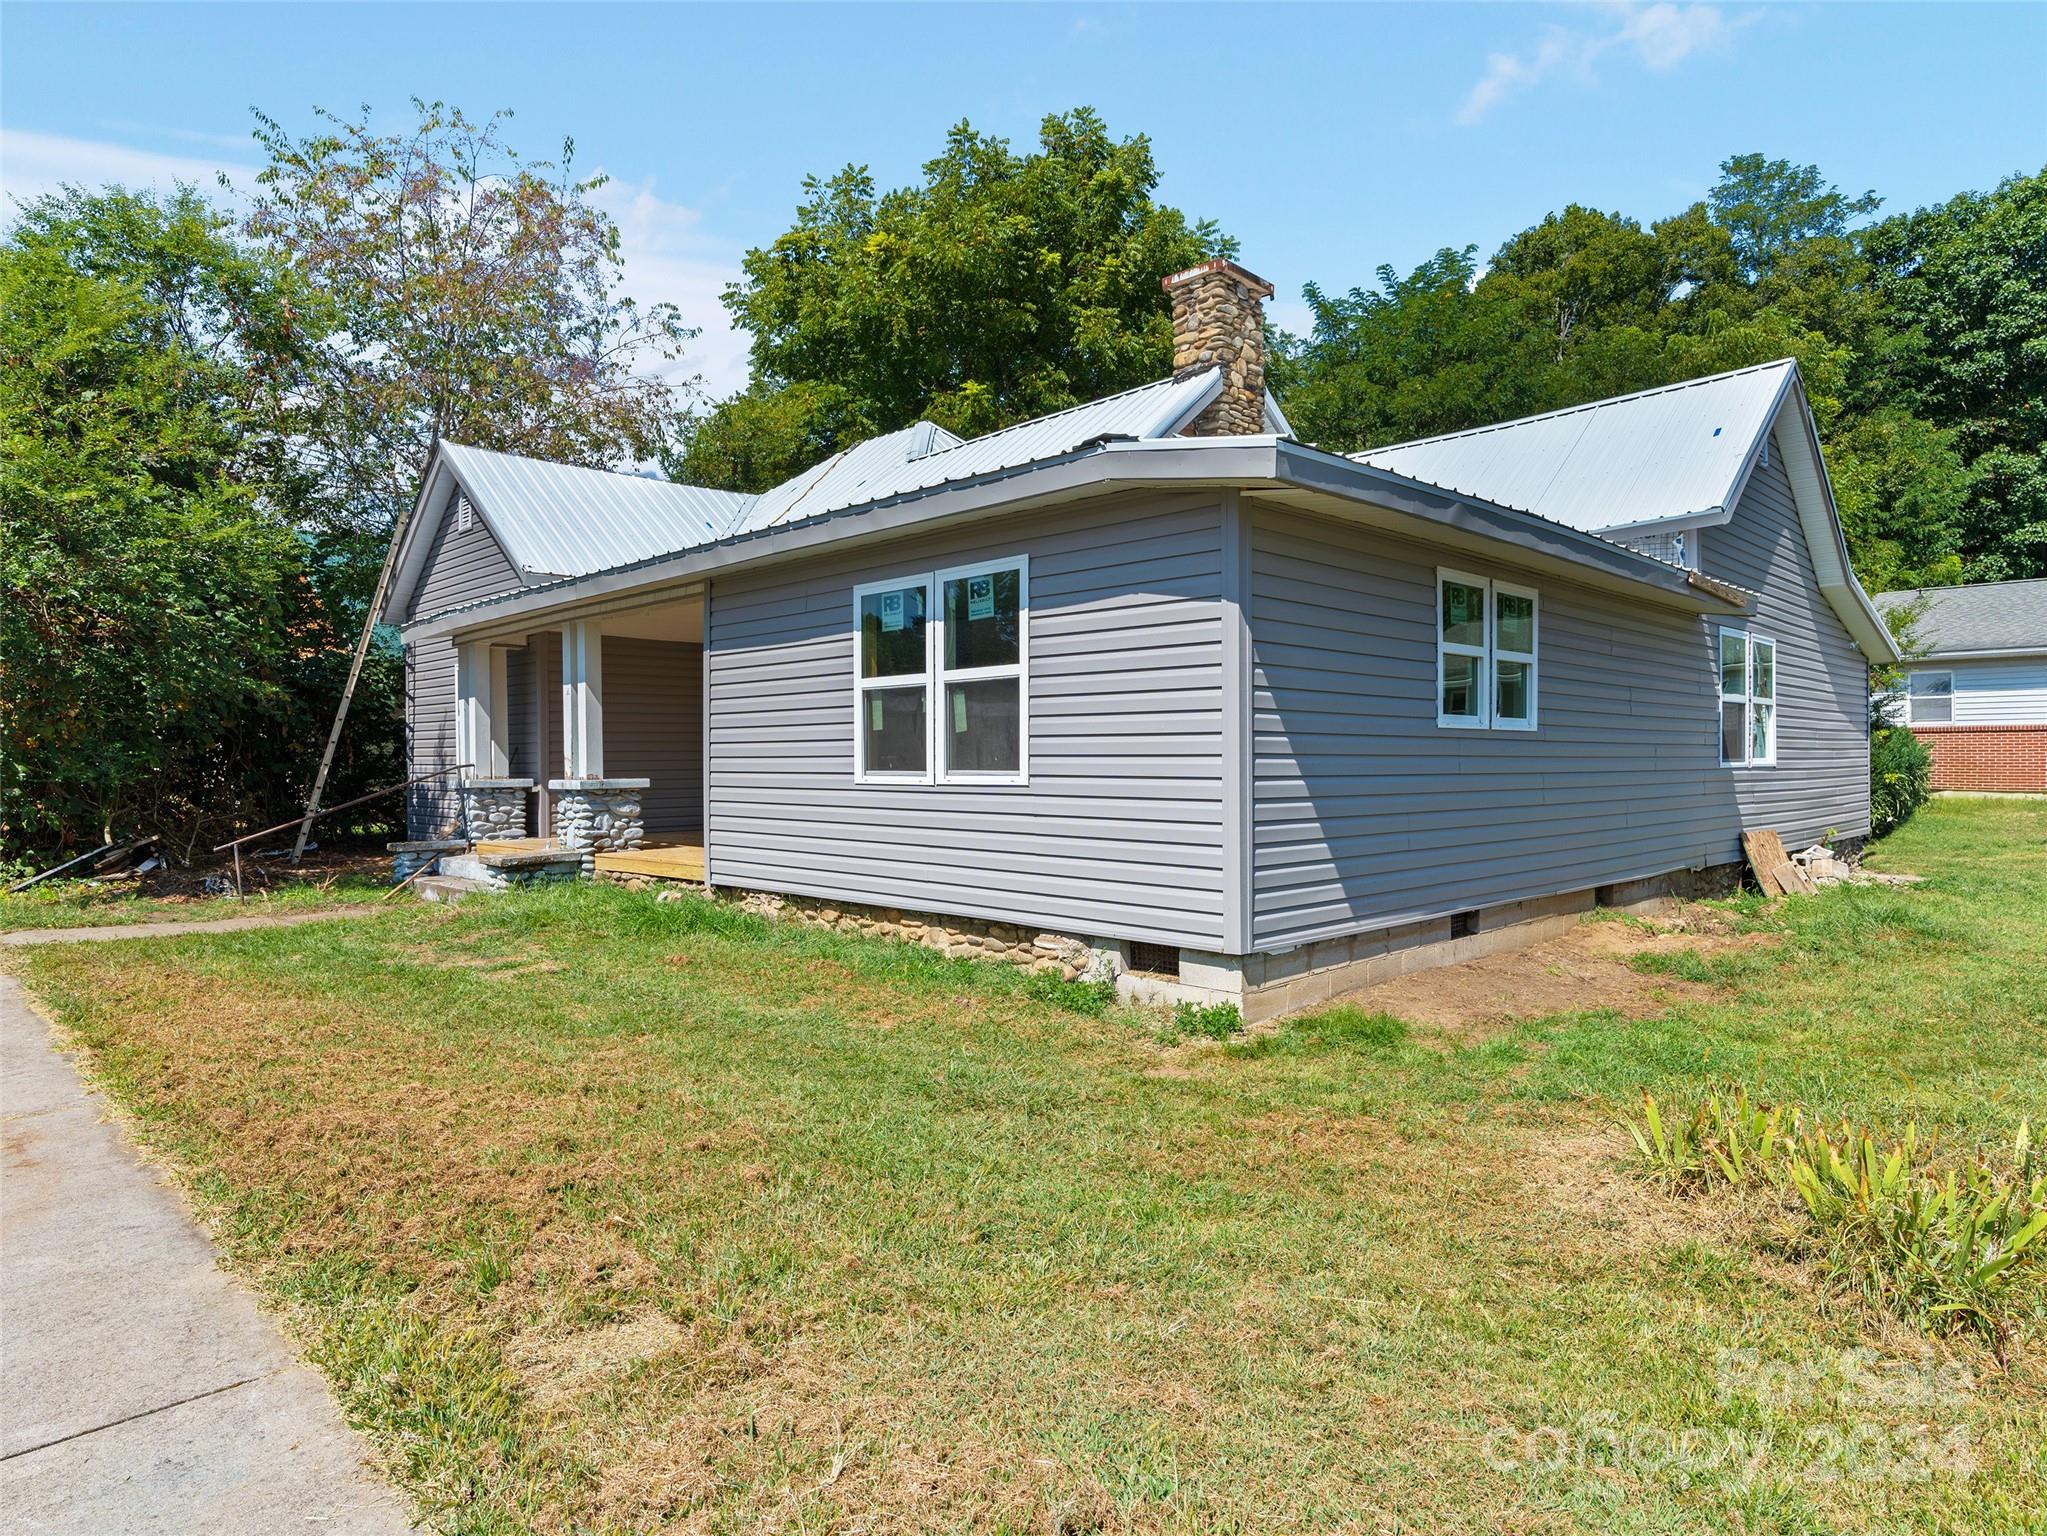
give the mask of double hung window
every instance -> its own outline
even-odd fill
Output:
[[[1953,671],[1914,671],[1909,674],[1907,688],[1908,724],[1947,724],[1953,721]]]
[[[1776,762],[1777,728],[1775,682],[1776,645],[1772,639],[1737,630],[1722,629],[1718,632],[1721,762],[1732,765],[1770,765]]]
[[[857,782],[1027,783],[1028,559],[1017,556],[859,586],[855,593],[857,727],[854,768]]]
[[[1538,595],[1531,589],[1446,569],[1438,572],[1438,726],[1474,729],[1534,730],[1537,722]]]

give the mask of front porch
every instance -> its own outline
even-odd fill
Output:
[[[579,859],[583,873],[703,882],[703,669],[704,595],[699,591],[528,631],[460,639],[457,644],[456,731],[458,760],[471,764],[459,786],[462,835],[480,856],[526,856],[553,852]]]
[[[598,853],[594,857],[595,874],[703,883],[705,876],[704,842],[700,831],[647,837],[637,848]],[[552,838],[527,838],[478,841],[474,851],[481,854],[567,851]]]

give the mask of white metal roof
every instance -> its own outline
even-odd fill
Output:
[[[752,498],[734,493],[681,485],[648,477],[579,467],[444,442],[441,455],[505,549],[515,568],[543,575],[580,576],[716,539]]]
[[[768,492],[731,529],[735,532],[754,532],[792,520],[876,502],[1035,463],[1110,438],[1147,439],[1168,436],[1198,413],[1221,387],[1220,370],[1212,369],[1182,380],[1163,380],[964,441],[925,423],[856,446]],[[920,432],[939,434],[926,452],[909,435]]]
[[[963,440],[930,422],[918,422],[907,428],[867,440],[840,451],[753,499],[726,531],[747,532],[774,526],[789,520],[874,499],[869,487],[892,483],[911,463],[958,447]]]
[[[1472,430],[1352,454],[1352,458],[1436,486],[1480,497],[1594,533],[1727,509],[1795,371],[1791,360],[1780,361]]]

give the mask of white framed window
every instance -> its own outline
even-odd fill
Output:
[[[1027,557],[1021,555],[937,572],[940,632],[935,648],[937,666],[937,761],[939,782],[1026,783],[1028,604]]]
[[[854,769],[857,782],[932,782],[929,702],[933,631],[931,576],[918,575],[856,586],[854,596],[854,660],[856,703]]]
[[[1437,695],[1439,727],[1533,731],[1537,724],[1539,599],[1534,589],[1450,569],[1437,570]]]
[[[1907,692],[1907,719],[1909,724],[1947,724],[1953,721],[1953,671],[1925,671],[1915,670],[1908,675]]]
[[[1720,712],[1720,755],[1723,765],[1773,766],[1777,756],[1776,641],[1744,631],[1722,628],[1717,632]]]
[[[854,595],[856,723],[853,766],[856,783],[1024,784],[1028,782],[1028,559],[1020,555],[858,585]]]

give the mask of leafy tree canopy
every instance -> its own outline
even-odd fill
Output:
[[[1708,198],[1645,229],[1634,220],[1573,205],[1507,240],[1481,271],[1475,246],[1442,251],[1407,276],[1382,267],[1376,286],[1336,295],[1310,284],[1311,334],[1286,340],[1274,373],[1286,411],[1304,437],[1346,451],[1493,422],[1787,356],[1797,358],[1822,431],[1849,538],[1865,581],[1878,588],[2047,573],[2047,252],[2047,177],[2014,178],[1989,196],[1966,195],[1941,207],[1863,226],[1879,200],[1840,194],[1817,169],[1749,154],[1729,158]]]
[[[274,424],[306,349],[300,318],[318,307],[288,270],[235,244],[227,220],[190,189],[162,198],[116,191],[48,196],[24,208],[0,252],[0,827],[0,851],[53,844],[64,834],[201,826],[258,803],[284,761],[276,737],[302,724],[333,634],[320,598],[312,546],[299,536],[272,479],[281,446]]]
[[[524,159],[504,141],[502,111],[479,125],[445,104],[414,101],[417,123],[393,134],[322,111],[323,131],[299,139],[260,113],[257,139],[269,156],[246,230],[262,247],[290,265],[333,311],[337,328],[308,371],[292,426],[330,522],[364,530],[380,543],[411,499],[430,449],[441,438],[592,466],[651,459],[660,451],[676,404],[670,387],[648,369],[674,357],[694,334],[668,304],[643,309],[621,293],[617,227],[592,200],[604,178],[575,179],[572,143],[564,143],[560,165]]]
[[[1154,201],[1159,175],[1145,137],[1115,139],[1097,113],[1084,108],[1043,120],[1037,149],[1019,155],[1006,141],[958,124],[918,185],[880,193],[864,166],[807,181],[794,225],[770,244],[746,253],[743,279],[724,296],[733,317],[753,337],[749,389],[693,423],[676,474],[696,484],[763,490],[850,441],[927,418],[966,437],[1161,377],[1171,365],[1170,304],[1159,283],[1170,272],[1235,248],[1214,227]]]

